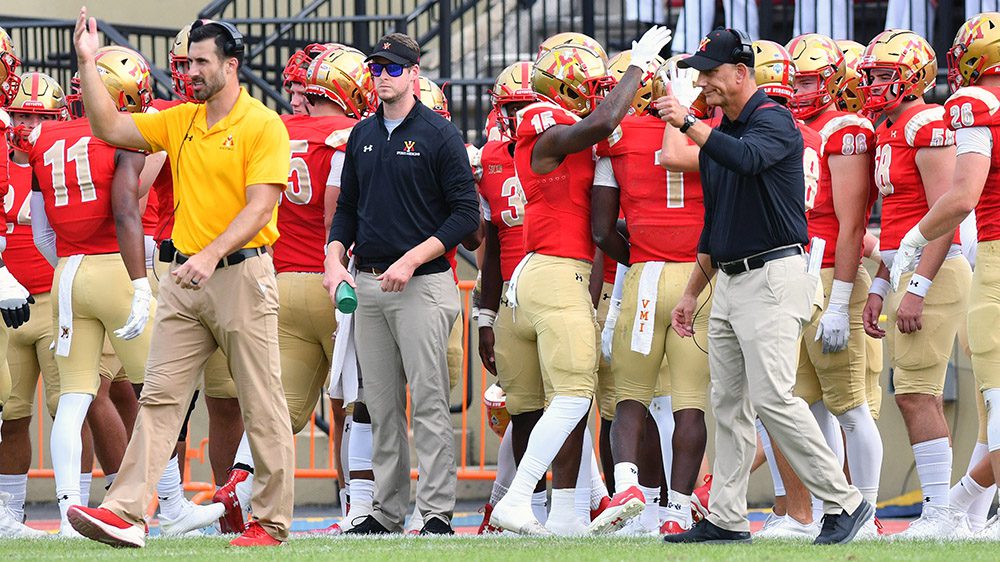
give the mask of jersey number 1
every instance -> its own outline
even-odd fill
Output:
[[[81,192],[81,202],[89,202],[97,199],[96,190],[93,183],[89,160],[88,145],[91,137],[82,137],[67,150],[65,148],[65,140],[58,140],[43,154],[44,164],[51,167],[52,182],[55,196],[54,207],[69,205],[69,188],[67,184],[65,170],[67,161],[73,161],[76,165],[76,182]]]

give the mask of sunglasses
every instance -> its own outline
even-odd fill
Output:
[[[398,77],[402,75],[404,69],[413,65],[404,65],[392,63],[385,64],[375,63],[369,63],[368,67],[370,72],[373,76],[378,77],[382,75],[383,70],[387,72],[390,77]]]

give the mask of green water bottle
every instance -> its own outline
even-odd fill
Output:
[[[351,314],[356,310],[358,303],[355,289],[346,281],[342,281],[338,286],[335,293],[336,303],[336,308],[341,312],[345,314]]]

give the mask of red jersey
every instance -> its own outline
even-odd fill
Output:
[[[561,107],[551,103],[539,102],[530,105],[519,112],[514,156],[516,173],[520,181],[525,199],[524,244],[526,252],[536,252],[548,255],[592,261],[595,249],[592,239],[590,224],[590,193],[594,179],[595,157],[592,147],[566,156],[556,169],[549,173],[540,175],[533,172],[531,166],[533,148],[542,133],[554,125],[572,125],[579,121],[578,117]]]
[[[822,264],[823,268],[833,267],[835,263],[835,254],[840,225],[835,212],[829,159],[830,155],[850,155],[869,154],[874,150],[875,140],[874,127],[869,120],[854,113],[827,110],[806,126],[819,133],[822,146],[818,152],[820,160],[820,176],[816,191],[812,193],[812,202],[807,201],[807,220],[810,239],[814,237],[822,238],[826,243]],[[859,247],[858,262],[861,258],[861,252]]]
[[[10,173],[10,167],[14,166],[10,159],[10,151],[7,132],[11,125],[10,117],[5,110],[0,109],[0,140],[0,196],[6,197],[8,188],[8,184]],[[6,224],[0,224],[0,232],[6,231]]]
[[[152,234],[158,246],[161,241],[171,237],[174,218],[174,208],[172,174],[169,157],[164,162],[158,175],[154,180],[150,190],[151,194],[147,208],[147,212],[153,204],[155,196],[155,210],[157,221]],[[152,108],[161,111],[184,103],[179,100],[170,100],[154,99]]]
[[[992,152],[990,169],[983,190],[976,208],[976,221],[979,241],[991,241],[1000,239],[1000,87],[968,87],[960,89],[949,98],[945,105],[945,114],[949,128],[953,130],[972,127],[988,127],[992,138]]]
[[[316,117],[304,115],[283,115],[282,119],[288,131],[291,142],[291,165],[287,189],[283,192],[278,210],[277,221],[280,236],[274,245],[274,262],[277,273],[289,271],[319,273],[323,272],[324,250],[327,240],[324,224],[324,199],[327,181],[331,171],[331,160],[337,151],[343,152],[351,130],[358,121],[344,116],[332,116]]]
[[[112,180],[115,170],[115,147],[93,137],[87,117],[65,122],[42,122],[32,135],[33,142],[29,154],[32,170],[44,199],[46,214],[55,233],[57,254],[62,257],[78,254],[88,255],[118,253],[119,249],[111,203]]]
[[[6,224],[6,249],[3,253],[3,259],[12,274],[31,294],[36,295],[50,292],[53,279],[53,268],[38,250],[34,243],[31,227],[30,206],[30,198],[32,179],[32,170],[30,165],[21,165],[11,161],[9,169],[10,173],[9,189],[3,199]]]
[[[695,172],[669,172],[659,165],[660,148],[666,124],[654,116],[627,116],[607,143],[615,178],[619,185],[621,206],[629,232],[630,258],[633,264],[651,261],[678,262],[695,262],[704,218],[703,196],[699,174]]]
[[[514,159],[511,151],[513,144],[508,140],[502,141],[495,140],[485,143],[480,154],[480,169],[478,177],[478,187],[484,213],[484,219],[496,226],[500,249],[500,268],[501,276],[504,281],[509,281],[515,268],[525,255],[523,234],[524,208],[521,187],[515,172]]]
[[[156,192],[150,187],[147,196],[146,206],[141,217],[143,228],[144,236],[154,236],[159,218],[157,199]]]
[[[882,225],[880,244],[881,250],[897,250],[902,238],[929,210],[922,181],[915,160],[918,149],[954,145],[954,132],[948,128],[944,120],[944,108],[936,104],[918,104],[905,111],[895,123],[883,122],[876,131],[877,143],[875,159],[875,177],[876,185],[883,196]],[[957,229],[954,242],[959,243]]]

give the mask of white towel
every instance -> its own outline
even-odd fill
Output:
[[[637,308],[632,330],[631,350],[646,355],[650,354],[655,322],[655,316],[657,301],[659,280],[664,266],[664,262],[646,262],[640,275],[639,285],[637,293]]]
[[[354,326],[354,314],[345,314],[337,310],[335,314],[337,323],[337,328],[331,365],[330,382],[328,389],[328,393],[331,398],[342,399],[346,405],[358,400],[359,374],[357,354],[353,330]],[[352,256],[348,265],[348,270],[353,275],[358,274]]]
[[[76,274],[84,256],[80,254],[68,256],[61,273],[59,283],[59,300],[58,311],[59,331],[56,346],[56,355],[67,357],[70,351],[73,329],[73,310],[72,306],[73,294],[73,285]]]
[[[509,305],[513,310],[518,306],[516,289],[519,277],[524,267],[532,256],[534,255],[534,252],[528,252],[522,259],[516,267],[512,274],[511,278],[509,282],[507,291],[505,295]]]

